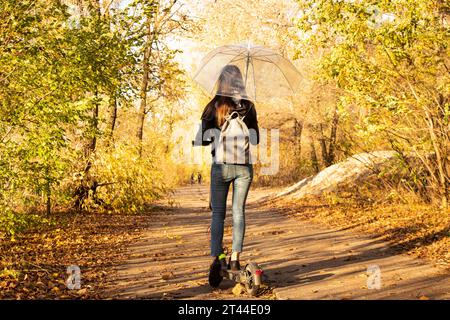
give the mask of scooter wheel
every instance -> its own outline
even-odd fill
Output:
[[[250,263],[246,265],[245,270],[246,278],[245,287],[248,294],[252,296],[256,296],[260,287],[260,285],[259,284],[255,284],[255,277],[258,276],[254,273],[261,268],[254,262],[250,262]]]

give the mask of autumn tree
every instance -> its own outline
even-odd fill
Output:
[[[443,206],[447,207],[449,187],[449,146],[448,115],[450,93],[448,4],[442,1],[427,0],[415,1],[377,1],[370,4],[360,1],[298,1],[302,11],[297,26],[304,36],[299,43],[298,51],[321,50],[322,56],[319,62],[320,76],[334,83],[341,92],[340,98],[342,114],[358,114],[353,123],[354,151],[392,148],[398,152],[411,176],[417,190],[426,190],[425,195],[439,197]],[[420,158],[424,171],[409,161],[410,154]]]

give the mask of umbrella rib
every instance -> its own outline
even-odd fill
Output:
[[[240,55],[238,54],[243,54],[242,51],[239,51],[239,52],[233,49],[231,49],[227,51],[220,52],[217,54],[235,54]]]
[[[193,78],[194,80],[205,67],[216,55],[217,54],[213,54],[205,63],[203,63],[199,70],[198,69],[195,75],[194,76]]]
[[[274,62],[266,58],[265,60],[263,56],[260,57],[255,57],[257,58],[252,57],[252,60],[256,60],[264,62],[268,62],[272,63]]]
[[[247,57],[243,56],[236,56],[229,62],[233,62],[245,59]]]
[[[275,62],[271,60],[271,61],[281,72],[289,85],[292,91],[294,91],[293,87],[283,71]],[[268,59],[270,60],[269,57]]]
[[[265,48],[260,47],[262,48],[256,48],[255,52],[251,55],[253,56],[255,54],[256,54],[264,49]],[[257,50],[259,51],[256,51]]]
[[[257,58],[262,57],[266,57],[275,56],[279,56],[281,55],[274,53],[276,54],[263,54],[259,55],[257,54],[252,57],[255,57]]]
[[[246,54],[248,50],[245,48],[238,46],[226,46],[226,50],[232,51],[231,52],[236,54],[236,52],[241,55]]]
[[[243,56],[242,54],[236,53],[223,53],[225,52],[216,54],[216,56],[219,55],[226,55],[239,56]]]
[[[254,53],[254,56],[259,56],[257,55],[266,56],[280,56],[280,54],[279,53],[267,50],[266,51],[265,53],[259,53],[264,50],[262,49]]]
[[[207,61],[203,63],[201,67],[196,73],[193,78],[194,80],[199,74],[205,67],[209,62],[219,54],[224,54],[226,53],[214,53]],[[225,54],[227,55],[232,55],[231,52],[230,54]],[[233,56],[235,57],[238,55]],[[227,65],[229,63],[228,61]]]

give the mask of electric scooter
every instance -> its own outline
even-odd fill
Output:
[[[263,273],[264,273],[262,269],[257,263],[250,261],[243,269],[234,271],[230,269],[225,265],[221,268],[220,275],[223,279],[228,279],[234,281],[234,282],[243,284],[248,294],[252,296],[257,296],[258,291],[262,284]],[[209,201],[209,209],[212,210],[211,204]],[[209,227],[207,232],[209,235],[210,229]]]
[[[234,282],[243,284],[248,294],[252,296],[257,296],[258,291],[262,284],[262,279],[263,271],[257,263],[253,262],[249,262],[243,269],[239,270],[233,271],[225,266],[223,266],[220,272],[222,279],[228,279],[234,281]]]

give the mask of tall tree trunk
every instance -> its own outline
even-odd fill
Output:
[[[113,141],[114,131],[116,123],[117,117],[117,98],[115,94],[111,94],[110,96],[109,103],[109,115],[107,133],[107,141],[106,139],[107,146],[111,146],[110,145]]]
[[[337,106],[335,108],[332,121],[331,120],[330,135],[328,139],[324,132],[323,124],[319,124],[319,132],[320,136],[319,140],[321,148],[322,159],[325,166],[327,167],[333,164],[335,157],[336,142],[337,136],[338,119]]]
[[[49,182],[48,183],[47,188],[47,192],[46,207],[46,211],[47,215],[50,215],[51,213],[51,186]]]
[[[50,176],[50,171],[48,166],[46,166],[45,170],[47,182],[46,180],[45,194],[46,192],[46,211],[47,215],[50,215],[51,213],[51,182],[49,174]]]
[[[331,128],[329,144],[328,149],[328,155],[329,165],[333,164],[335,160],[335,153],[337,136],[338,120],[339,120],[338,115],[337,109],[337,105],[335,105],[335,106],[332,123],[331,124]]]
[[[75,208],[81,211],[84,200],[89,197],[89,190],[91,190],[93,186],[98,183],[95,181],[91,181],[90,176],[90,170],[93,164],[92,160],[92,156],[95,151],[97,143],[98,119],[99,112],[98,89],[96,88],[93,107],[92,110],[92,116],[90,125],[90,129],[92,136],[85,146],[84,151],[84,155],[87,161],[84,171],[83,177],[75,191]]]
[[[302,150],[301,146],[301,142],[303,127],[303,123],[299,121],[296,119],[294,119],[294,132],[295,138],[294,136],[295,142],[296,153],[298,156],[300,160],[301,154],[301,150]]]
[[[95,95],[95,101],[93,105],[92,111],[91,128],[89,128],[93,131],[91,132],[92,136],[85,149],[85,157],[87,157],[88,161],[84,171],[86,176],[88,174],[90,169],[92,166],[92,162],[91,157],[94,152],[96,148],[97,142],[98,120],[99,111],[98,92],[97,88],[96,90]]]
[[[326,167],[329,166],[328,152],[326,143],[326,139],[325,135],[323,131],[323,125],[321,122],[319,125],[319,132],[320,136],[318,140],[319,140],[321,151],[321,155],[323,163]]]
[[[439,192],[441,196],[441,206],[444,208],[448,208],[448,185],[447,180],[448,178],[445,173],[445,166],[444,162],[447,161],[446,157],[442,154],[445,153],[445,149],[441,146],[440,141],[436,134],[434,120],[432,116],[426,108],[426,119],[428,127],[430,138],[433,148],[435,152],[437,169],[438,170],[439,184]]]
[[[314,141],[312,137],[310,137],[310,148],[311,146],[310,157],[312,166],[314,169],[317,174],[320,170],[317,157]]]
[[[138,125],[137,132],[138,144],[139,156],[143,155],[142,154],[142,150],[143,132],[146,114],[147,112],[147,95],[149,75],[149,60],[151,53],[151,47],[153,41],[151,35],[151,23],[149,18],[147,18],[147,37],[144,52],[144,56],[142,64],[143,70],[141,86],[140,91],[140,104],[138,114]]]

